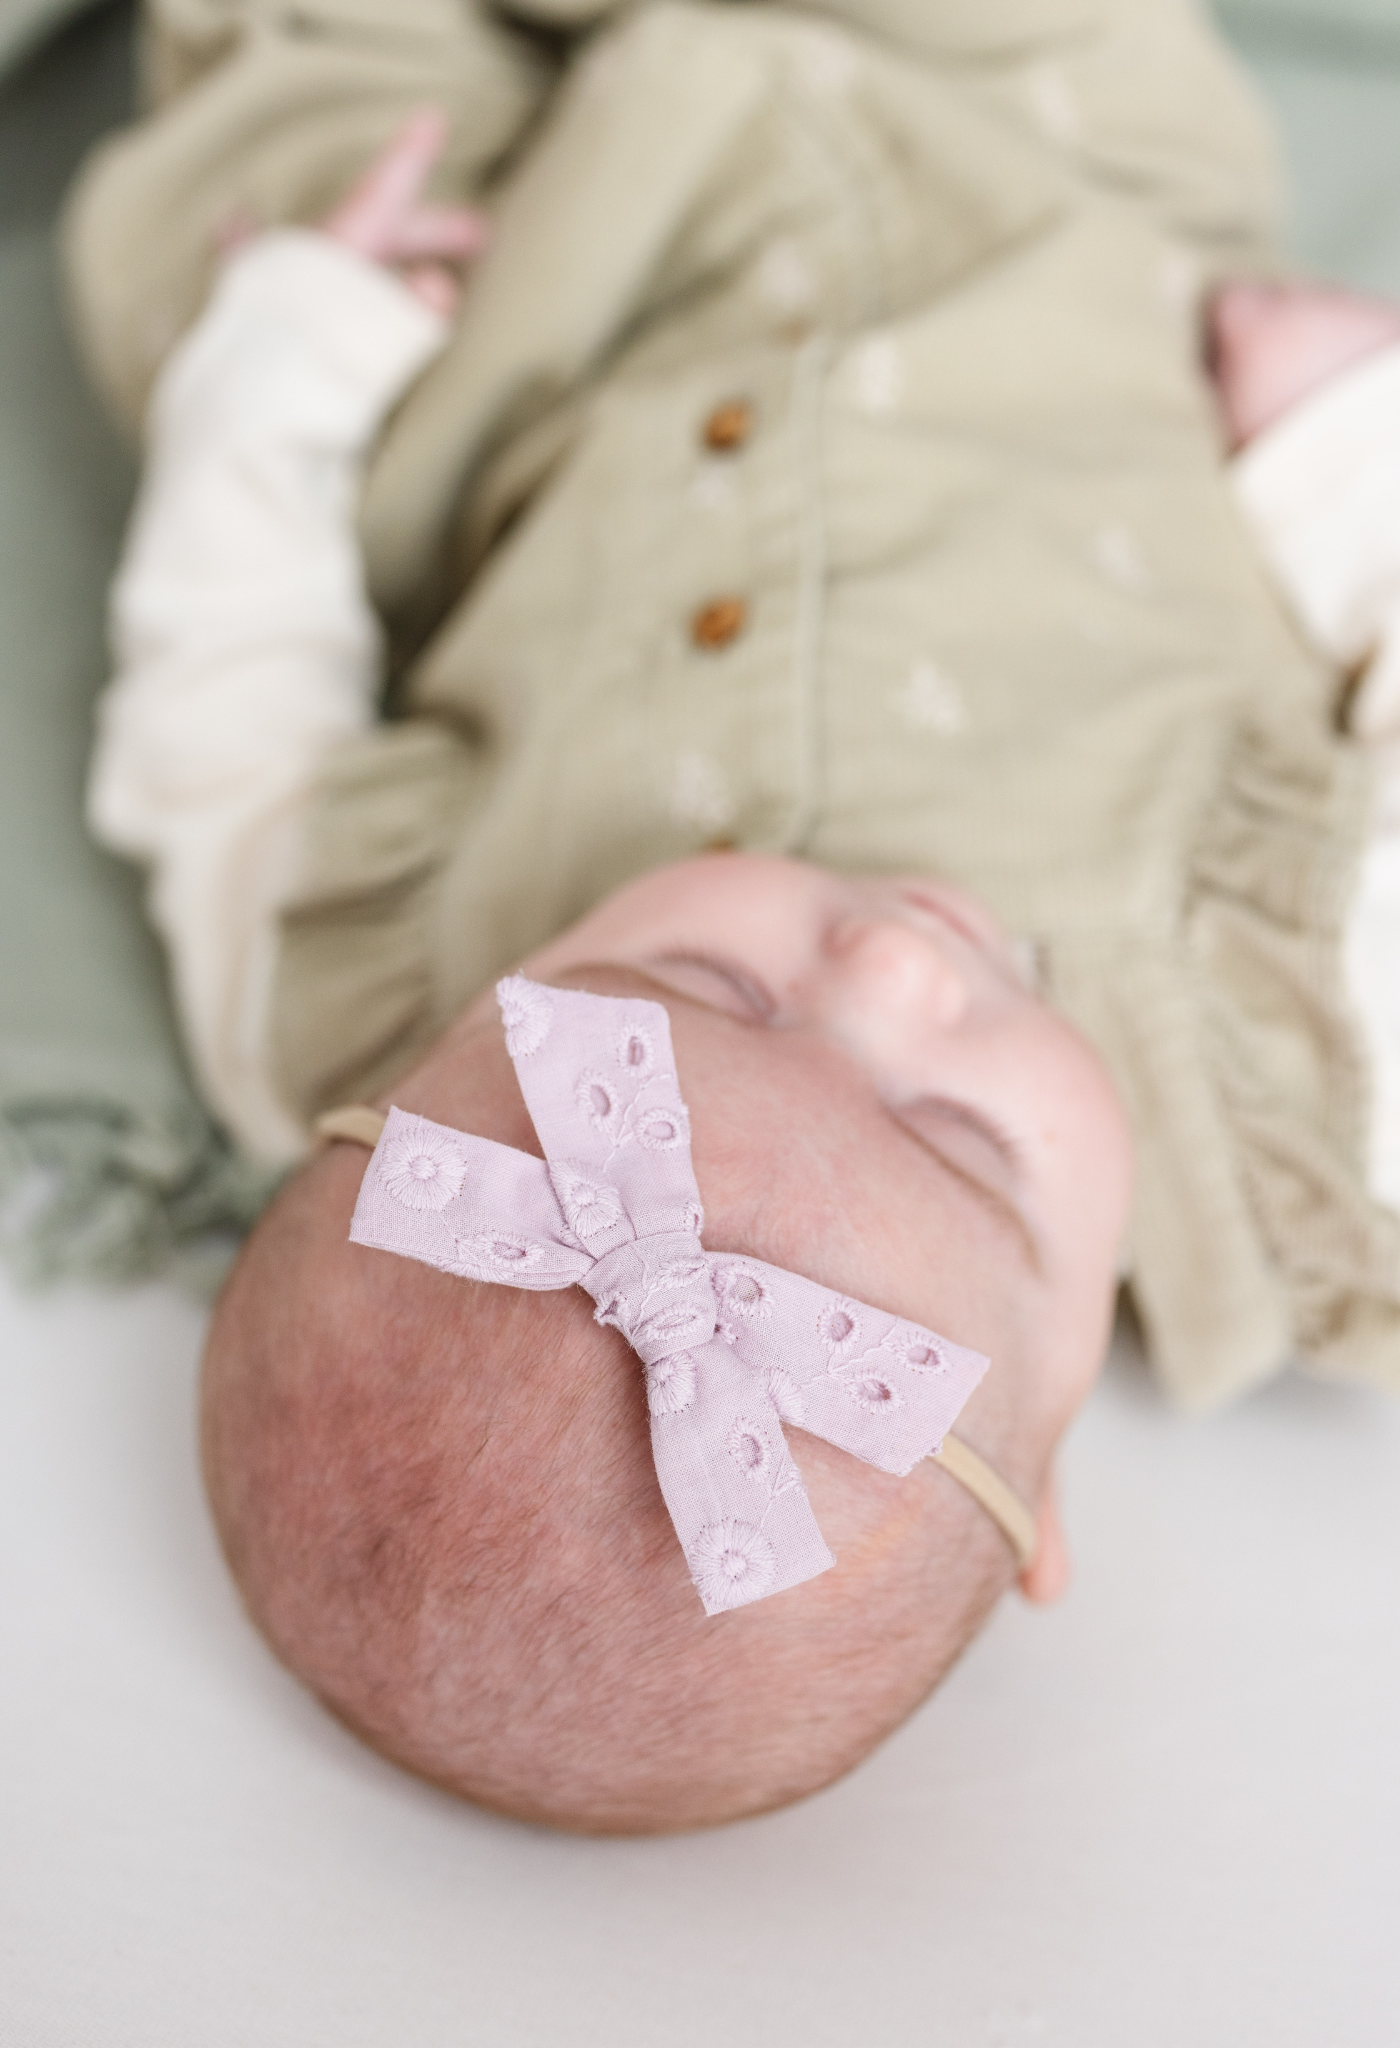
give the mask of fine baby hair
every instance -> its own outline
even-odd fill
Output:
[[[396,1093],[410,1108],[387,1124],[368,1172],[360,1145],[333,1143],[291,1182],[256,1232],[218,1308],[205,1374],[205,1472],[225,1548],[252,1615],[279,1655],[338,1715],[386,1755],[470,1799],[527,1819],[589,1832],[655,1832],[715,1823],[800,1798],[853,1766],[927,1695],[975,1633],[1035,1541],[1016,1496],[1037,1501],[1065,1412],[1047,1397],[1010,1277],[1001,1300],[989,1275],[951,1309],[960,1322],[980,1299],[993,1368],[919,1315],[937,1256],[935,1213],[881,1212],[882,1175],[864,1181],[817,1130],[845,1198],[828,1210],[812,1198],[810,1164],[745,1151],[743,1118],[727,1128],[703,1060],[695,1059],[695,1174],[667,1021],[702,1045],[683,998],[660,1007],[644,979],[610,967],[587,974],[611,999],[517,979],[504,986],[512,1057],[497,1019],[475,1012]],[[642,1332],[633,1282],[661,1249],[668,1265],[690,1264],[667,1308],[697,1323],[677,1350]],[[757,1348],[738,1337],[734,1276],[757,1281],[771,1305]],[[926,1458],[961,1410],[976,1448],[954,1467]],[[734,1099],[746,1087],[744,1027],[717,1019]],[[556,1015],[568,1030],[553,1071],[520,1049]],[[691,1211],[691,1227],[639,1244],[664,1207]],[[491,1252],[509,1241],[528,1270],[499,1285]],[[622,1147],[605,1176],[627,1107],[653,1142]],[[826,1317],[828,1340],[789,1341],[798,1324]],[[358,1110],[342,1128],[367,1139],[381,1120]],[[626,1046],[632,1090],[608,1086]],[[709,1212],[698,1252],[696,1181]],[[797,1043],[778,1071],[801,1075]],[[788,1084],[795,1119],[807,1083]]]

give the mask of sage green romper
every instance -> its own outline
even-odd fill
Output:
[[[276,1052],[285,1093],[304,1114],[387,1083],[494,974],[630,876],[720,840],[857,870],[922,869],[958,878],[1039,945],[1054,999],[1098,1042],[1128,1100],[1140,1146],[1131,1282],[1157,1365],[1179,1398],[1201,1404],[1251,1385],[1297,1354],[1317,1370],[1400,1383],[1400,1224],[1364,1193],[1365,1079],[1341,992],[1338,933],[1368,816],[1364,771],[1334,727],[1335,677],[1307,653],[1264,578],[1234,507],[1199,351],[1203,292],[1217,276],[1272,264],[1273,159],[1253,103],[1197,13],[1177,0],[575,0],[516,5],[512,24],[462,0],[158,0],[148,58],[161,112],[96,158],[69,217],[70,260],[89,356],[117,406],[135,419],[156,366],[206,289],[211,227],[238,204],[269,220],[315,217],[413,103],[443,99],[456,124],[445,189],[485,194],[499,224],[449,345],[395,414],[372,461],[361,518],[371,586],[396,646],[395,721],[335,756],[322,781],[303,885],[284,922],[276,996]]]

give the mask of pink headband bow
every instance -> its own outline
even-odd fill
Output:
[[[708,1615],[746,1604],[816,1576],[833,1564],[779,1425],[787,1421],[896,1476],[938,1450],[946,1431],[987,1369],[988,1360],[916,1326],[754,1259],[708,1253],[700,1243],[703,1219],[664,1007],[559,990],[514,977],[497,985],[507,1044],[546,1160],[392,1109],[364,1178],[350,1231],[351,1241],[411,1257],[455,1275],[538,1291],[581,1285],[597,1303],[596,1320],[620,1331],[644,1363],[656,1473],[692,1576]]]

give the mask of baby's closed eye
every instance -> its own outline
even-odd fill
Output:
[[[773,997],[749,971],[737,963],[705,953],[679,951],[658,956],[644,964],[667,987],[746,1022],[769,1023],[778,1008]]]
[[[1019,1149],[1013,1137],[978,1110],[944,1097],[924,1097],[889,1108],[890,1117],[946,1166],[1003,1201],[1009,1201],[1021,1180]]]

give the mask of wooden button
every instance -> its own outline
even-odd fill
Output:
[[[746,445],[752,434],[755,422],[754,406],[744,400],[733,400],[722,404],[713,411],[706,422],[703,433],[704,446],[716,453],[734,453]]]
[[[743,631],[748,622],[749,608],[745,600],[736,596],[713,601],[700,609],[691,621],[691,636],[694,646],[705,651],[718,651],[730,645]]]

